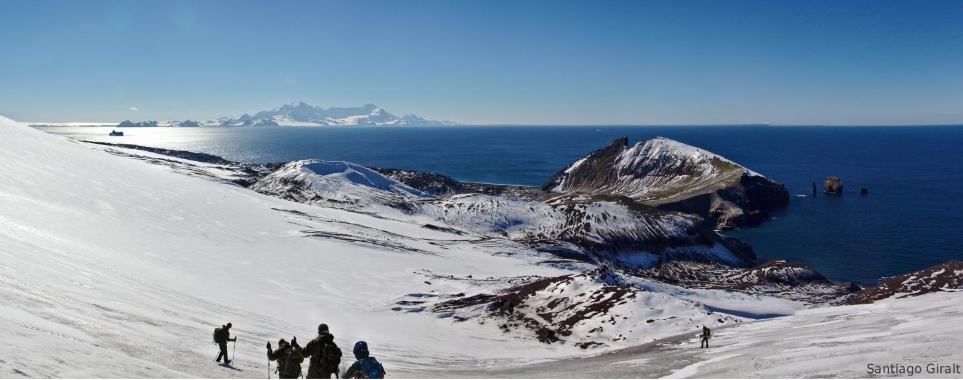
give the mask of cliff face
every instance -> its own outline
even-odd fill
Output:
[[[572,194],[606,194],[626,196],[640,202],[666,210],[695,214],[704,218],[709,226],[720,229],[730,229],[760,222],[772,209],[788,205],[789,195],[784,186],[723,157],[707,151],[665,138],[659,137],[629,146],[627,137],[622,137],[578,160],[551,177],[542,187],[545,192]]]

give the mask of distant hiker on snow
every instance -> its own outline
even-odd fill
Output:
[[[703,324],[702,329],[700,348],[708,348],[709,344],[709,340],[711,336],[711,332],[709,328],[704,325]]]
[[[318,327],[318,336],[309,342],[301,352],[304,357],[310,357],[308,373],[306,378],[310,379],[331,378],[331,373],[337,376],[342,355],[341,351],[334,342],[334,337],[329,332],[327,324],[320,324]]]
[[[357,360],[341,375],[342,379],[356,378],[357,379],[383,379],[385,374],[384,366],[374,358],[376,357],[370,356],[366,341],[359,341],[354,345],[353,352]]]
[[[230,329],[232,326],[231,322],[227,324],[215,329],[213,337],[214,342],[219,345],[220,351],[216,359],[217,362],[220,362],[222,357],[224,358],[224,364],[230,364],[231,362],[228,353],[227,346],[227,342],[232,341],[236,341],[236,337],[232,339],[230,336]]]
[[[304,359],[301,348],[294,337],[289,345],[284,339],[279,340],[278,345],[278,349],[273,351],[270,342],[267,343],[267,356],[269,361],[277,361],[277,372],[280,379],[296,379],[302,374],[301,365]]]

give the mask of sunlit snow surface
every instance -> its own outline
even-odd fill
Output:
[[[423,223],[284,201],[205,176],[107,154],[98,148],[52,136],[0,117],[0,332],[0,373],[5,377],[259,377],[268,372],[263,343],[297,335],[306,342],[320,322],[328,323],[346,353],[355,340],[365,339],[392,376],[445,376],[461,368],[482,376],[493,368],[514,368],[521,375],[542,367],[517,365],[599,353],[564,344],[546,345],[521,334],[503,334],[495,325],[458,321],[430,313],[399,313],[391,307],[406,295],[472,293],[505,287],[511,277],[572,275],[573,270],[537,264],[547,257],[514,242],[423,228]],[[692,371],[690,366],[718,355],[748,355],[750,350],[765,350],[761,342],[779,342],[787,350],[807,349],[819,339],[853,338],[833,350],[846,350],[863,341],[873,342],[862,354],[871,359],[876,349],[891,357],[926,352],[918,346],[927,332],[940,331],[942,338],[960,338],[957,294],[940,294],[878,305],[806,311],[797,316],[717,330],[718,348],[659,361],[664,373],[689,368],[678,374],[723,376],[755,373],[731,360],[706,363]],[[693,292],[656,283],[642,286],[670,301],[650,305],[659,309],[670,303],[680,319],[704,315],[698,304],[722,303],[758,313],[791,314],[800,304],[718,291]],[[215,364],[216,346],[209,341],[213,327],[231,321],[238,339],[234,369]],[[688,325],[641,333],[606,349],[616,349],[688,331]],[[775,340],[798,320],[813,326],[805,339]],[[883,326],[924,333],[868,336],[851,332]],[[839,315],[835,326],[804,322]],[[593,376],[593,367],[584,367],[568,376]],[[801,353],[802,367],[812,367],[812,354]],[[618,359],[647,367],[641,356]],[[912,308],[925,306],[931,311],[914,317]],[[744,342],[725,352],[725,341]],[[463,281],[466,276],[493,281]],[[780,372],[758,372],[765,376],[778,376]]]
[[[796,315],[743,324],[733,327],[714,330],[709,349],[701,349],[697,332],[600,356],[536,364],[522,368],[478,369],[446,374],[454,377],[653,378],[870,378],[867,366],[888,366],[892,364],[919,366],[924,372],[913,377],[934,378],[959,378],[961,374],[925,373],[929,364],[951,365],[963,363],[963,305],[960,301],[963,294],[955,291],[928,294],[918,297],[886,300],[875,304],[819,308],[799,311]],[[909,377],[905,374],[882,377]]]

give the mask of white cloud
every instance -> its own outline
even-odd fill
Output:
[[[132,111],[137,111],[138,109],[137,107],[131,106],[130,109]]]

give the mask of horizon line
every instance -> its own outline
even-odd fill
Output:
[[[717,123],[669,124],[646,124],[642,123],[636,124],[617,123],[609,124],[568,124],[546,123],[460,123],[456,125],[335,125],[310,126],[294,126],[278,125],[282,127],[311,128],[340,127],[356,127],[360,126],[373,127],[462,127],[466,126],[473,127],[520,127],[711,127],[744,126],[793,127],[944,127],[963,126],[963,122],[958,123],[918,124],[798,124],[791,123],[785,124],[759,123]],[[53,127],[64,126],[71,123],[75,127],[81,127],[99,125],[119,124],[121,122],[63,122],[17,121],[27,125],[49,126]],[[134,128],[223,128],[218,126],[184,127],[166,127],[130,127]]]

